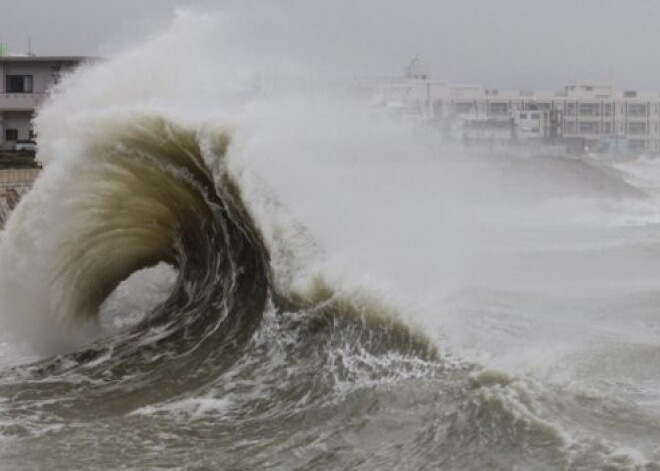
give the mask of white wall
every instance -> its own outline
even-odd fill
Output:
[[[33,75],[33,93],[45,93],[48,88],[52,83],[53,79],[53,68],[54,63],[24,63],[18,62],[16,63],[5,63],[3,78],[3,89],[6,85],[5,80],[6,75]]]
[[[28,140],[30,136],[30,127],[31,113],[18,113],[16,114],[4,114],[4,129],[2,135],[4,141],[4,130],[9,129],[18,129],[18,140]]]

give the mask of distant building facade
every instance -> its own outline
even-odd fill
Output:
[[[478,85],[462,85],[429,79],[426,74],[411,74],[409,70],[424,70],[417,57],[406,70],[406,78],[381,84],[377,87],[376,98],[379,103],[400,114],[420,118],[438,127],[451,138],[473,140],[527,140],[536,139],[555,142],[564,142],[590,151],[613,152],[660,153],[660,92],[619,91],[610,85],[586,84],[568,86],[559,92],[548,92],[527,90],[511,91],[488,89]]]
[[[7,150],[15,150],[20,144],[33,140],[34,132],[31,123],[32,118],[37,107],[47,95],[51,86],[59,81],[62,74],[76,67],[88,58],[75,56],[0,56],[0,149]]]

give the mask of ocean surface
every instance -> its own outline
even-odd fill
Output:
[[[218,28],[218,19],[181,14],[168,31],[66,77],[39,112],[36,121],[43,172],[0,232],[0,470],[38,469],[523,470],[660,470],[660,160],[646,156],[616,160],[602,156],[572,156],[530,147],[468,148],[447,143],[434,129],[390,114],[341,86],[312,86],[315,77],[288,61],[233,41],[231,24]]]

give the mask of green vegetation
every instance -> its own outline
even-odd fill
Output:
[[[0,169],[16,169],[35,168],[39,168],[40,166],[36,160],[33,152],[12,152],[0,151]]]

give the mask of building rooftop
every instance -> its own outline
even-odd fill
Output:
[[[0,62],[79,62],[96,59],[94,57],[82,56],[46,56],[24,55],[4,55],[0,57]]]

